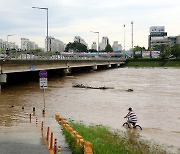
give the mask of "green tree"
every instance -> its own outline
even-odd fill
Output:
[[[69,52],[71,50],[77,52],[87,52],[87,46],[81,43],[77,42],[72,42],[74,43],[69,42],[66,46],[65,48],[65,52]]]
[[[171,54],[171,47],[169,45],[163,44],[161,45],[160,46],[160,56],[162,59],[169,58]]]
[[[113,52],[113,50],[110,44],[107,44],[106,49],[105,47],[105,52]]]
[[[89,49],[88,52],[97,52],[97,50],[95,49]]]
[[[141,47],[137,45],[138,46],[134,46],[133,51],[133,57],[136,58],[137,58],[141,57],[142,59],[142,51],[145,50],[145,47]],[[140,51],[141,53],[140,57],[138,54],[135,53]]]
[[[180,57],[180,45],[178,44],[173,46],[171,51],[173,55],[177,58]]]

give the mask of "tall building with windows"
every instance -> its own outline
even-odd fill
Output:
[[[97,46],[96,42],[93,42],[91,46],[91,49],[97,50]]]
[[[102,36],[102,41],[99,45],[100,50],[105,50],[106,46],[109,44],[109,38],[104,36],[103,38]]]
[[[75,36],[74,38],[74,42],[78,42],[85,45],[85,46],[89,46],[88,45],[84,40],[84,39],[79,36]]]
[[[17,50],[18,49],[18,45],[15,44],[15,42],[11,42],[3,41],[1,38],[0,40],[0,50],[6,50],[7,48],[10,49],[16,49]]]
[[[32,50],[39,49],[38,45],[34,42],[33,42],[26,38],[21,38],[21,50]]]
[[[168,41],[167,32],[165,32],[165,27],[163,26],[153,26],[151,27],[150,28],[150,33],[148,41],[148,47],[151,48],[155,47],[156,45],[167,44],[168,44]]]
[[[48,51],[54,51],[63,52],[65,48],[65,46],[63,42],[59,40],[54,38],[54,37],[49,36],[48,39]],[[45,45],[47,50],[47,37],[45,40]]]
[[[122,47],[121,44],[118,44],[118,41],[114,41],[112,47],[113,51],[116,51],[114,52],[118,51],[122,51]]]
[[[169,36],[168,38],[169,44],[171,47],[177,44],[179,44],[180,46],[180,35],[176,36]]]
[[[148,41],[148,47],[151,48],[156,47],[154,46],[159,45],[166,44],[172,47],[173,46],[177,44],[180,44],[180,35],[176,36],[167,36],[167,32],[165,32],[165,27],[163,26],[153,26],[151,27],[150,28],[150,33]]]

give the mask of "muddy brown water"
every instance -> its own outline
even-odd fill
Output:
[[[118,129],[123,131],[127,131],[121,126],[125,120],[123,117],[127,114],[129,107],[132,107],[138,116],[138,122],[142,127],[143,129],[140,133],[141,136],[152,141],[170,146],[180,147],[180,69],[172,68],[120,68],[114,69],[73,75],[59,78],[52,78],[48,79],[48,87],[45,91],[46,120],[53,126],[57,122],[52,122],[56,113],[57,113],[68,119],[74,119],[72,120],[82,121],[87,124],[100,124],[108,126],[114,129]],[[29,82],[25,84],[14,85],[3,88],[0,94],[0,140],[2,141],[7,139],[7,133],[11,136],[9,140],[19,138],[25,142],[27,139],[25,133],[29,122],[27,114],[31,111],[33,107],[36,107],[36,111],[39,115],[44,107],[43,92],[39,87],[39,82]],[[76,83],[81,83],[85,85],[97,87],[103,86],[114,87],[114,89],[108,89],[104,90],[100,89],[95,89],[75,88],[71,86]],[[129,89],[133,89],[132,92],[125,91]],[[22,110],[22,105],[26,109]],[[40,138],[37,142],[41,142]]]

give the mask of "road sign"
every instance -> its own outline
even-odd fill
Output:
[[[31,66],[30,69],[30,71],[35,71],[35,67],[33,66]]]
[[[47,78],[39,78],[40,80],[39,79],[40,83],[39,81],[40,85],[40,89],[43,89],[48,88]]]
[[[39,72],[39,76],[42,78],[46,78],[47,76],[47,71],[46,70],[42,70]]]

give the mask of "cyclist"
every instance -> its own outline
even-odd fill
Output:
[[[137,122],[137,117],[135,113],[134,112],[131,107],[127,110],[129,110],[128,114],[123,118],[128,118],[128,121],[127,122],[131,123],[133,126],[134,128]]]

